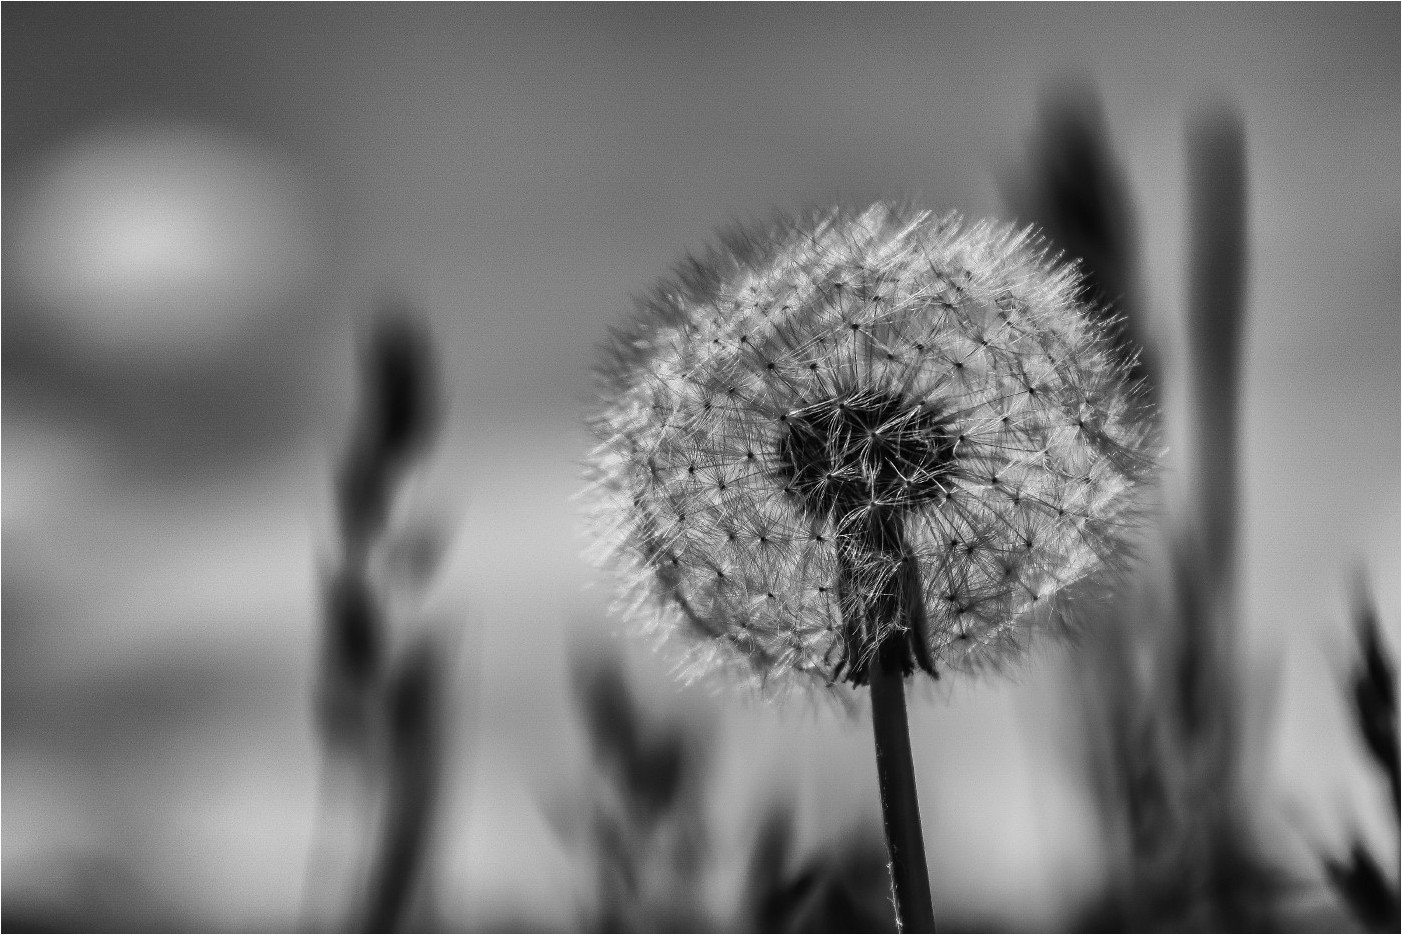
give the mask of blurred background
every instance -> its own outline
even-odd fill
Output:
[[[1336,859],[1361,846],[1396,899],[1398,821],[1351,683],[1370,606],[1387,661],[1396,659],[1399,606],[1399,14],[1396,6],[181,6],[10,5],[3,12],[3,907],[5,928],[285,929],[407,925],[476,929],[870,927],[882,924],[883,858],[868,721],[826,701],[765,702],[712,685],[680,686],[662,656],[615,627],[611,581],[584,562],[577,503],[596,348],[641,292],[720,227],[814,206],[910,196],[923,207],[1057,224],[1045,194],[1061,124],[1087,128],[1091,162],[1116,166],[1099,197],[1132,219],[1132,287],[1111,290],[1152,352],[1170,451],[1163,498],[1170,513],[1194,499],[1194,391],[1193,275],[1192,125],[1204,107],[1243,142],[1245,262],[1233,393],[1236,533],[1213,723],[1230,723],[1231,823],[1281,927],[1365,927]],[[1108,907],[1127,891],[1112,813],[1096,750],[1106,731],[1085,698],[1104,662],[1092,649],[1045,646],[1010,679],[946,680],[913,696],[911,716],[937,917],[980,930],[1128,925]],[[388,518],[348,533],[347,478],[369,457],[384,347],[397,347],[431,417],[384,477]],[[381,598],[360,667],[342,596],[363,578]],[[368,887],[384,899],[365,923],[357,907]]]

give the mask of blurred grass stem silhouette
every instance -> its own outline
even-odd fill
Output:
[[[376,863],[372,869],[364,927],[368,932],[395,931],[409,910],[415,884],[428,860],[427,847],[438,789],[442,743],[441,658],[442,648],[425,639],[406,659],[389,689],[387,702],[391,753],[388,782],[389,810]]]
[[[1247,252],[1247,186],[1244,118],[1229,104],[1218,103],[1198,110],[1188,128],[1188,155],[1191,234],[1192,238],[1187,330],[1194,396],[1193,422],[1197,431],[1195,488],[1199,495],[1200,555],[1224,601],[1235,571],[1237,529],[1238,421],[1243,347]]]
[[[362,395],[350,441],[335,478],[341,558],[339,566],[327,576],[319,677],[315,705],[325,754],[319,827],[310,857],[308,914],[314,924],[332,915],[332,928],[380,931],[399,929],[410,912],[417,882],[424,876],[441,763],[443,654],[430,635],[400,638],[409,645],[395,653],[389,595],[378,575],[377,551],[394,546],[400,535],[389,520],[405,476],[434,440],[442,414],[430,335],[418,316],[400,303],[384,303],[362,348]],[[337,845],[331,832],[343,814],[358,836],[353,843]],[[338,802],[341,785],[351,787],[350,802]],[[350,849],[349,861],[337,852]]]

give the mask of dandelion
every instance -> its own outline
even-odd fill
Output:
[[[624,571],[626,612],[652,631],[685,637],[693,673],[722,668],[745,671],[767,686],[792,679],[870,687],[899,916],[910,927],[928,926],[928,893],[905,723],[904,676],[999,665],[1025,648],[1030,633],[1065,629],[1069,593],[1115,565],[1124,553],[1139,486],[1152,462],[1151,425],[1101,322],[1081,303],[1075,267],[1055,264],[1034,232],[986,222],[973,225],[878,204],[859,214],[837,211],[737,234],[654,289],[632,326],[617,336],[595,425],[599,443],[590,459],[591,488],[603,552]]]

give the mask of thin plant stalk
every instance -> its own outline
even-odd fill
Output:
[[[916,665],[933,675],[937,673],[926,647],[926,618],[918,565],[909,552],[901,510],[879,507],[867,511],[865,520],[840,537],[839,556],[843,592],[856,601],[846,600],[848,631],[868,637],[892,624],[898,625],[880,643],[871,658],[865,662],[862,680],[870,685],[876,764],[898,932],[934,932],[934,919],[909,732],[905,690],[906,677]],[[874,583],[856,571],[864,555],[901,556],[894,577]],[[848,516],[862,511],[847,503],[843,510]]]
[[[905,699],[905,678],[890,654],[883,652],[870,665],[870,683],[876,760],[898,932],[934,932],[933,907],[918,802]]]

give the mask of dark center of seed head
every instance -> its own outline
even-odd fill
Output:
[[[896,520],[906,510],[943,499],[947,475],[954,462],[955,437],[945,416],[891,393],[851,392],[788,413],[777,453],[780,473],[785,484],[810,512],[832,520],[841,528],[849,517],[876,509]]]
[[[831,521],[836,533],[839,594],[875,587],[874,592],[862,594],[863,611],[844,625],[841,653],[831,676],[859,685],[867,683],[870,660],[878,654],[905,675],[919,667],[936,674],[925,643],[923,607],[900,608],[908,601],[920,601],[919,568],[906,549],[903,520],[907,511],[942,501],[955,459],[956,437],[944,415],[890,393],[851,392],[787,413],[777,452],[778,470],[785,487],[812,515]],[[898,560],[900,572],[875,583],[855,571],[876,553]],[[882,632],[881,621],[905,619],[904,635],[873,645],[874,633]]]

